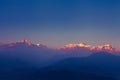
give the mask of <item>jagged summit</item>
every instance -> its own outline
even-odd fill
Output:
[[[24,40],[20,40],[22,41],[18,43],[23,43],[29,45],[33,44],[29,41],[31,40],[26,39],[22,39]]]
[[[76,44],[70,44],[66,45],[63,47],[62,48],[62,49],[66,49],[79,48],[85,48],[90,50],[91,51],[103,51],[112,52],[116,52],[116,50],[112,45],[108,44],[95,46],[89,45],[85,43],[80,43]]]
[[[64,46],[65,48],[69,48],[80,47],[90,47],[90,45],[88,45],[85,43],[81,43],[77,44],[69,44]]]
[[[6,44],[1,44],[0,47],[5,47],[3,48],[10,47],[24,47],[22,46],[27,47],[47,47],[45,45],[41,44],[35,44],[31,43],[31,41],[27,39],[23,39],[23,40],[16,42],[14,42]]]

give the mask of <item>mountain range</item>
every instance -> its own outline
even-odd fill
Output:
[[[109,44],[101,46],[94,46],[88,45],[84,43],[76,44],[69,44],[65,46],[58,49],[53,49],[41,44],[33,44],[28,40],[24,40],[20,42],[11,43],[7,44],[1,44],[0,47],[0,80],[45,80],[120,80],[120,58],[119,51],[114,48],[110,45]]]

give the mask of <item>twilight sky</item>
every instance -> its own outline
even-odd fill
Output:
[[[84,42],[92,45],[96,45],[100,44],[109,43],[115,46],[120,47],[120,35],[119,37],[120,31],[120,0],[0,0],[0,42],[5,42],[3,43],[18,41],[24,38],[30,39],[33,43],[40,43],[45,44],[52,47],[62,46],[69,43],[73,43]]]

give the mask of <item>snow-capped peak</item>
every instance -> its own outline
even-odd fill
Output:
[[[80,43],[78,44],[70,44],[66,45],[63,47],[61,48],[64,49],[70,49],[78,47],[79,48],[86,48],[90,50],[91,51],[101,51],[114,52],[117,50],[109,44],[101,45],[95,46],[89,45],[85,43]]]

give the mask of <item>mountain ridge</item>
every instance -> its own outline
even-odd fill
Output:
[[[76,50],[81,51],[79,50],[83,51],[81,50],[85,51],[85,50],[89,52],[93,52],[91,53],[96,52],[100,52],[104,51],[105,52],[116,53],[120,53],[120,51],[112,46],[113,45],[108,44],[95,46],[89,45],[85,43],[80,43],[76,44],[69,44],[59,48],[54,48],[56,50],[66,51],[64,52],[69,51],[75,51]],[[50,48],[45,45],[41,44],[34,44],[29,41],[30,40],[25,39],[23,40],[22,40],[19,42],[15,42],[6,44],[2,44],[0,45],[0,49],[3,48],[7,48],[22,47],[31,47],[42,48],[40,47],[44,48],[42,47],[46,48],[53,49],[53,48]]]

